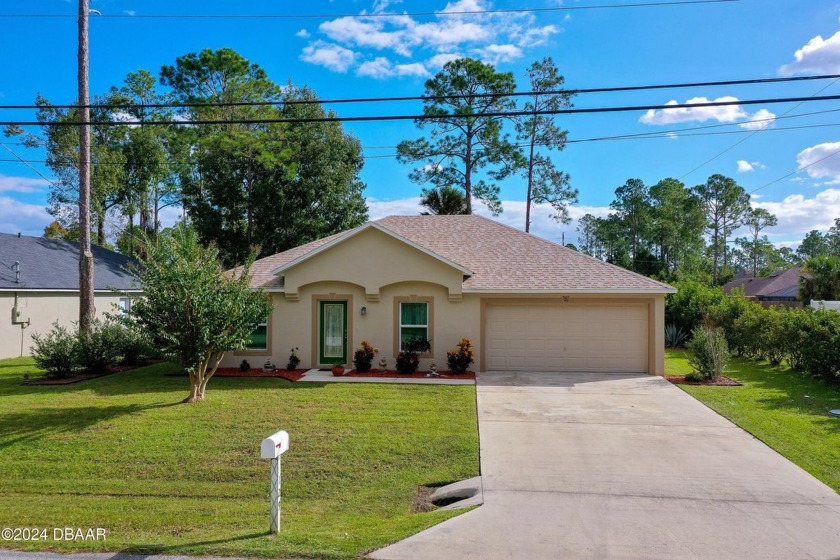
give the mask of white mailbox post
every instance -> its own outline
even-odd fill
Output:
[[[281,430],[265,439],[261,442],[261,458],[266,459],[271,459],[271,489],[270,493],[271,507],[271,522],[270,529],[271,533],[277,533],[280,531],[281,507],[281,494],[280,490],[281,484],[281,454],[288,450],[289,446],[289,436],[287,432]]]

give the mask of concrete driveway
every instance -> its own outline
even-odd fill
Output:
[[[840,559],[840,496],[786,459],[662,378],[632,374],[485,373],[478,377],[477,389],[484,505],[370,555],[374,558],[394,560],[451,558],[502,559],[628,558],[649,559]]]

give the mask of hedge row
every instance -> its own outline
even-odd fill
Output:
[[[834,380],[840,378],[840,312],[806,308],[790,308],[778,306],[766,308],[751,302],[737,293],[728,296],[719,288],[710,288],[697,283],[687,282],[679,286],[679,292],[669,297],[666,307],[666,324],[673,324],[691,333],[699,326],[704,324],[722,329],[731,352],[750,358],[766,360],[775,365],[785,362],[792,368],[812,375]]]
[[[50,377],[66,377],[76,372],[103,373],[116,364],[138,364],[155,355],[153,346],[146,336],[116,321],[109,320],[104,322],[95,321],[88,333],[70,331],[56,322],[48,333],[33,335],[32,355],[38,367],[45,370]]]

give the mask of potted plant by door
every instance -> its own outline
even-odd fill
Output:
[[[344,365],[340,363],[338,364],[334,364],[331,369],[333,375],[336,376],[341,376],[344,374],[345,370]]]

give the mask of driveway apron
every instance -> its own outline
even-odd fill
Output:
[[[491,372],[478,375],[477,392],[484,505],[371,554],[372,558],[393,560],[454,559],[560,559],[564,558],[631,559],[840,559],[840,496],[794,464],[662,378],[636,374],[550,373],[517,373]]]

